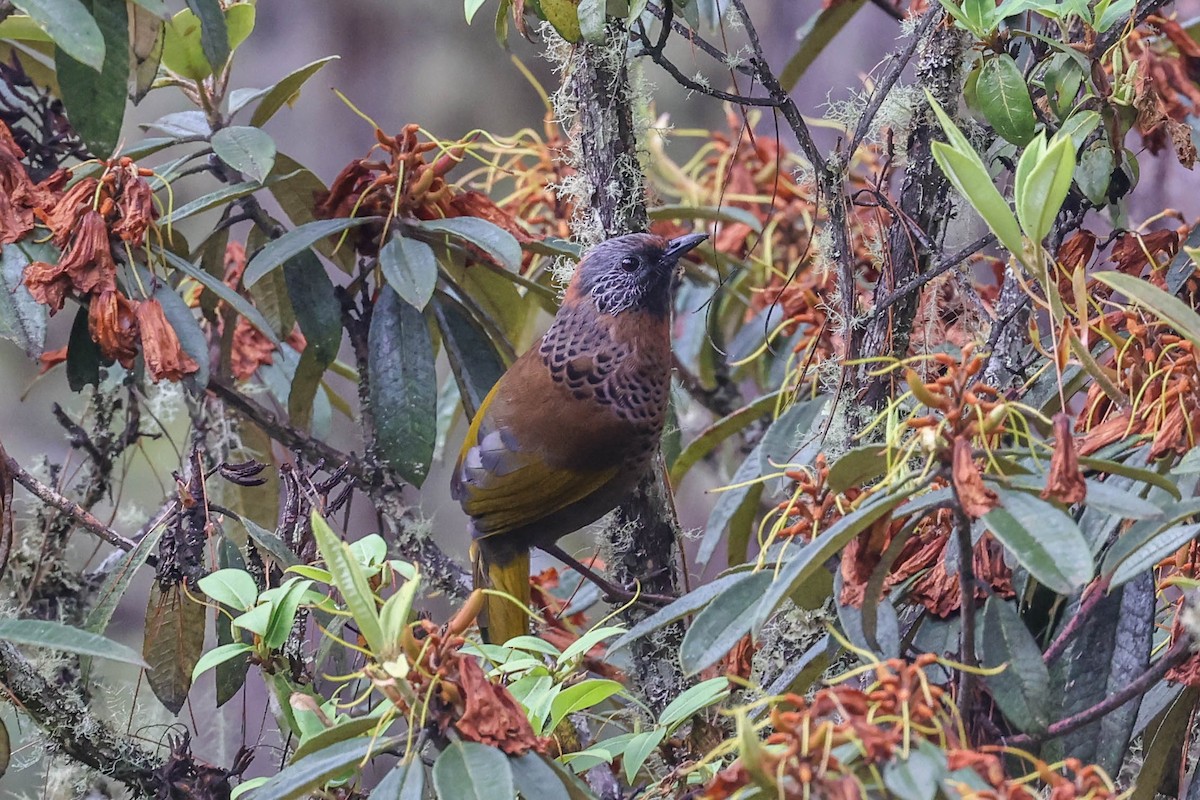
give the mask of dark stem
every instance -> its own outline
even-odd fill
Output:
[[[118,534],[99,520],[81,505],[60,494],[52,488],[42,483],[10,457],[6,457],[8,469],[16,481],[46,504],[56,509],[74,521],[80,527],[108,543],[125,551],[133,550],[136,543]]]
[[[1002,746],[1013,748],[1026,748],[1041,742],[1071,733],[1119,708],[1129,701],[1148,692],[1174,667],[1184,662],[1191,654],[1192,639],[1183,634],[1157,662],[1144,673],[1095,705],[1049,726],[1045,731],[1035,734],[1021,734],[1001,741]]]
[[[974,551],[972,540],[970,519],[964,510],[960,499],[954,489],[955,499],[954,509],[956,542],[958,547],[958,575],[960,590],[960,660],[966,668],[960,671],[957,702],[963,719],[969,720],[975,677],[973,670],[978,664],[975,648],[975,598]]]
[[[1096,580],[1085,588],[1076,612],[1067,623],[1061,632],[1050,645],[1043,654],[1043,660],[1047,665],[1063,653],[1070,642],[1071,638],[1079,631],[1095,609],[1106,596],[1108,589],[1108,580]]]

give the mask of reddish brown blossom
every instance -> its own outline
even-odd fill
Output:
[[[137,304],[137,320],[140,328],[141,340],[146,367],[154,382],[158,382],[161,378],[177,381],[199,369],[198,365],[182,348],[175,331],[166,318],[161,305],[157,299],[151,298]]]
[[[55,350],[49,350],[42,353],[39,357],[41,366],[39,374],[44,374],[56,366],[66,361],[68,347],[64,346]]]
[[[143,242],[148,228],[159,215],[154,203],[154,195],[145,180],[137,177],[135,172],[134,177],[126,180],[123,190],[115,203],[121,219],[112,227],[112,233],[120,237],[123,241],[133,244],[139,244]]]
[[[25,155],[14,139],[6,125],[0,121],[0,246],[18,241],[32,231],[37,212],[55,203],[55,191],[60,188],[68,173],[64,170],[58,171],[40,184],[32,183],[21,160]]]
[[[1094,254],[1097,240],[1095,234],[1086,229],[1080,229],[1067,239],[1059,248],[1057,254],[1057,261],[1069,271],[1086,266]]]
[[[957,497],[965,513],[974,518],[981,517],[997,505],[997,495],[984,485],[979,467],[975,463],[970,441],[963,436],[955,437],[952,460],[952,479]]]
[[[1084,501],[1086,495],[1087,487],[1079,465],[1078,454],[1075,448],[1070,417],[1062,412],[1054,416],[1054,423],[1056,442],[1046,486],[1041,494],[1044,499],[1054,499],[1068,505]]]
[[[127,369],[131,367],[137,354],[138,332],[138,320],[134,305],[117,290],[102,292],[93,296],[90,302],[88,320],[90,333],[105,358],[118,361]]]

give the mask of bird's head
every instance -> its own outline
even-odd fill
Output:
[[[661,316],[667,315],[670,308],[672,286],[679,259],[707,238],[707,234],[691,234],[669,239],[646,233],[635,233],[606,240],[593,247],[580,262],[567,293],[566,300],[569,305],[590,297],[601,313],[616,314],[631,310],[642,310]]]

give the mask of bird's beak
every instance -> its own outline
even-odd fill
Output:
[[[669,240],[663,255],[664,260],[678,259],[704,241],[708,238],[708,234],[702,233],[695,233],[682,236]]]

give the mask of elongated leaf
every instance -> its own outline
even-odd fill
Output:
[[[108,575],[96,595],[96,601],[86,620],[84,627],[88,631],[99,634],[104,633],[117,607],[140,568],[155,550],[165,528],[160,524],[142,539],[135,548],[122,556],[118,564]]]
[[[380,729],[381,718],[370,715],[350,718],[314,734],[305,736],[290,759],[294,763],[335,744],[352,739],[371,731],[383,732]]]
[[[432,459],[436,437],[436,377],[433,346],[428,327],[421,313],[400,299],[396,292],[389,287],[384,287],[374,307],[368,339],[368,365],[371,377],[370,391],[376,426],[376,446],[381,457],[406,480],[419,487],[423,483]]]
[[[18,645],[44,647],[146,667],[147,663],[134,651],[126,646],[89,631],[54,622],[28,619],[0,619],[0,639]]]
[[[453,218],[419,221],[417,226],[426,230],[448,234],[478,247],[490,256],[501,266],[508,270],[515,272],[520,269],[521,259],[521,249],[515,238],[509,232],[486,220],[474,217],[455,217]]]
[[[237,126],[230,126],[217,131],[212,137],[211,144],[214,152],[223,162],[261,185],[273,169],[276,153],[275,141],[263,131],[255,127]]]
[[[309,63],[291,72],[268,90],[251,117],[251,124],[260,128],[285,104],[289,105],[293,104],[303,85],[324,66],[333,60],[337,60],[340,56],[329,56]]]
[[[44,348],[48,317],[47,307],[36,302],[22,282],[25,268],[31,260],[18,245],[5,245],[0,251],[0,337],[7,338],[19,346],[31,357],[35,358],[41,354]]]
[[[307,249],[323,238],[357,226],[379,221],[378,217],[363,217],[320,220],[301,225],[268,243],[248,264],[243,276],[243,284],[248,288],[269,271],[280,266],[288,259]]]
[[[503,358],[483,329],[457,301],[447,295],[443,295],[434,301],[433,310],[441,335],[444,348],[458,387],[464,410],[469,418],[473,418],[487,394],[503,374],[506,368]]]
[[[929,101],[950,142],[949,146],[935,141],[931,146],[934,159],[950,181],[983,219],[1003,246],[1011,252],[1018,255],[1024,253],[1020,227],[1007,202],[993,184],[985,166],[966,138],[930,95]]]
[[[163,249],[156,251],[170,266],[194,279],[231,306],[278,347],[281,343],[271,326],[258,310],[243,297],[233,290],[221,280],[168,250]]]
[[[388,644],[384,639],[373,591],[362,568],[350,549],[330,528],[323,518],[314,510],[311,516],[313,533],[320,553],[359,630],[372,652],[383,653]]]
[[[412,761],[398,763],[376,786],[371,792],[369,796],[372,800],[424,800],[425,768],[418,758]]]
[[[624,686],[617,681],[606,679],[588,679],[563,689],[553,700],[551,706],[551,716],[546,730],[554,730],[560,721],[568,715],[580,711],[591,708],[624,691]]]
[[[704,681],[688,688],[663,709],[659,717],[659,725],[667,729],[686,721],[698,712],[719,702],[730,695],[730,680],[723,676]]]
[[[718,599],[708,605],[687,628],[680,649],[680,661],[687,675],[693,675],[720,660],[750,631],[752,620],[751,612],[760,600],[774,578],[770,570],[756,573],[722,593]]]
[[[423,310],[432,298],[438,275],[437,261],[432,249],[427,243],[397,235],[391,238],[380,251],[378,261],[385,278],[401,298],[418,310]]]
[[[199,588],[213,600],[241,611],[249,610],[257,601],[259,591],[253,577],[243,569],[228,568],[216,570],[198,581]]]
[[[122,0],[89,0],[92,13],[104,39],[105,46],[102,66],[98,71],[91,65],[76,60],[63,48],[56,53],[55,62],[64,103],[70,122],[94,156],[108,158],[116,149],[124,116],[129,69],[128,22],[126,3]]]
[[[166,318],[175,332],[182,348],[197,364],[197,371],[187,377],[186,382],[195,391],[203,391],[208,382],[210,356],[207,339],[200,327],[194,311],[183,300],[177,292],[168,285],[160,282],[155,286],[153,297],[158,300]],[[148,274],[141,269],[143,275]]]
[[[1200,689],[1188,687],[1148,727],[1145,732],[1144,758],[1134,782],[1130,800],[1153,800],[1160,795],[1159,790],[1167,774],[1177,768],[1181,757],[1182,743],[1188,739],[1191,721],[1200,697]]]
[[[665,205],[648,209],[648,217],[653,220],[689,220],[700,219],[721,222],[743,224],[756,233],[762,233],[762,221],[752,213],[743,208],[732,206],[721,207],[682,205]]]
[[[984,59],[978,78],[976,93],[981,111],[999,135],[1018,146],[1023,146],[1032,140],[1037,122],[1030,93],[1020,69],[1013,58],[1006,53]]]
[[[839,520],[810,542],[802,547],[786,562],[749,616],[750,630],[757,635],[767,620],[783,600],[794,593],[799,587],[815,570],[823,568],[824,563],[875,521],[889,514],[917,490],[908,489],[875,497]]]
[[[151,587],[147,609],[143,657],[149,668],[146,677],[153,692],[172,714],[179,714],[191,688],[193,670],[203,651],[205,624],[204,605],[188,598],[179,584],[164,588],[156,580]]]
[[[741,511],[745,509],[752,511],[756,508],[763,491],[763,483],[755,480],[761,476],[761,457],[762,443],[759,442],[731,477],[729,487],[720,492],[710,512],[695,558],[699,565],[707,564],[725,533],[735,520],[748,527],[754,521]]]
[[[900,800],[931,800],[939,794],[938,790],[947,771],[946,757],[944,753],[934,747],[922,747],[910,751],[906,757],[900,756],[887,763],[883,771],[884,784],[891,794]],[[919,745],[927,745],[926,741],[921,741]]]
[[[1094,576],[1095,566],[1087,542],[1074,520],[1052,504],[1026,493],[995,487],[1001,504],[982,518],[992,533],[1030,574],[1048,588],[1061,594],[1068,594],[1088,582]]]
[[[1006,665],[1004,671],[984,677],[993,698],[1007,719],[1023,732],[1041,732],[1050,724],[1050,677],[1040,649],[1011,602],[993,595],[989,597],[984,607],[980,632],[981,644],[980,654],[982,666],[990,668]]]
[[[187,0],[188,7],[195,14],[200,26],[200,36],[202,51],[212,70],[220,70],[229,59],[231,52],[231,43],[225,15],[218,0]]]
[[[864,0],[849,0],[848,2],[834,3],[817,11],[796,31],[797,49],[779,74],[779,80],[782,87],[788,91],[792,89],[814,61],[864,4]]]
[[[84,306],[77,311],[69,336],[66,369],[69,388],[75,392],[82,391],[86,385],[99,385],[101,355],[98,347],[90,335],[88,327],[88,308]]]
[[[1028,148],[1019,163],[1015,185],[1016,212],[1021,225],[1028,237],[1036,242],[1041,242],[1050,231],[1069,190],[1075,165],[1075,153],[1071,138],[1059,135],[1035,158],[1033,148]],[[1029,168],[1024,168],[1026,160],[1036,158]]]
[[[778,393],[772,392],[762,396],[714,423],[700,433],[684,447],[671,466],[670,472],[671,484],[677,486],[689,469],[714,450],[723,442],[769,413],[778,400]]]
[[[79,0],[13,0],[11,5],[29,16],[49,37],[68,56],[98,72],[102,69],[107,53],[106,38],[90,12],[89,7]]]
[[[278,182],[271,181],[270,191],[293,225],[299,226],[314,221],[313,200],[316,193],[326,191],[327,187],[315,174],[284,153],[276,153],[275,174],[281,176]],[[335,250],[336,242],[327,238],[320,240],[313,245],[315,250],[338,265],[344,272],[351,273],[356,268],[353,247],[343,246]]]
[[[306,340],[306,346],[294,375],[288,399],[288,409],[294,425],[307,429],[311,418],[313,401],[327,367],[336,360],[342,336],[341,306],[332,283],[321,261],[311,250],[305,250],[288,259],[283,266],[283,274],[290,302]]]
[[[1135,276],[1113,271],[1095,273],[1092,277],[1127,296],[1130,300],[1145,307],[1160,317],[1196,346],[1200,346],[1200,315],[1179,299],[1146,281]]]
[[[390,737],[362,737],[336,743],[286,767],[265,783],[245,795],[248,800],[298,800],[309,797],[311,791],[373,754],[399,746],[403,749],[404,735]]]
[[[159,70],[165,38],[165,27],[163,17],[136,4],[130,4],[128,8],[130,15],[130,55],[132,59],[133,75],[133,86],[130,95],[135,105],[141,102],[150,90]]]
[[[1101,574],[1111,577],[1111,587],[1120,586],[1140,574],[1150,569],[1159,562],[1200,536],[1200,523],[1168,528],[1137,544],[1133,542],[1123,547],[1128,534],[1119,539],[1116,546],[1105,556]]]
[[[499,750],[475,742],[455,741],[443,751],[434,764],[432,772],[434,785],[439,798],[459,800],[496,800],[515,797],[515,789],[511,768],[505,755]]]
[[[613,653],[629,645],[638,638],[681,619],[706,605],[716,597],[736,584],[749,579],[754,573],[746,571],[727,574],[705,584],[679,598],[640,622],[610,645],[609,652]]]
[[[249,653],[255,649],[251,645],[241,642],[231,642],[217,647],[204,653],[193,668],[192,678],[193,682],[206,672],[238,657]]]

